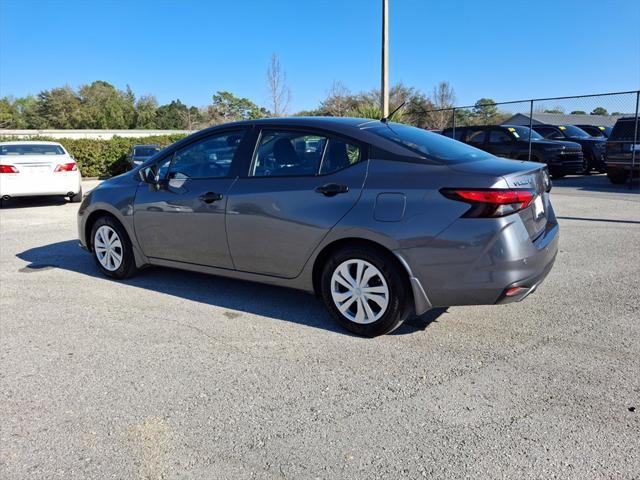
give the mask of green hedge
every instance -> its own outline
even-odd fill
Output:
[[[138,144],[156,144],[165,147],[185,137],[184,134],[143,137],[114,137],[108,140],[89,139],[52,138],[41,136],[27,138],[28,140],[53,141],[62,144],[69,153],[74,156],[83,176],[88,177],[100,177],[120,174],[127,170],[128,166],[126,157],[131,147]],[[0,141],[15,141],[24,140],[23,138],[9,137],[0,137]]]

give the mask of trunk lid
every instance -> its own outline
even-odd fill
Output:
[[[528,207],[514,214],[520,216],[532,241],[538,237],[546,227],[548,215],[550,208],[549,196],[547,192],[551,184],[546,165],[534,162],[489,158],[483,160],[449,165],[451,170],[490,177],[498,181],[491,184],[504,183],[502,188],[527,189],[534,191],[534,199]]]
[[[15,166],[20,174],[31,175],[44,175],[53,173],[56,167],[61,164],[73,162],[67,155],[44,155],[4,155],[0,156],[0,163],[4,165],[11,165]]]

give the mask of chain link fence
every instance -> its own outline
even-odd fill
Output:
[[[528,152],[517,157],[539,162],[531,145],[539,138],[562,141],[573,141],[582,144],[583,154],[592,167],[601,172],[607,171],[613,183],[632,183],[632,179],[640,172],[639,108],[640,90],[601,94],[545,98],[505,102],[477,103],[473,105],[441,108],[426,111],[430,128],[462,141],[474,145],[473,132],[486,131],[482,136],[483,146],[489,142],[487,129],[469,127],[503,126],[518,128],[514,133],[520,141],[528,141]],[[590,142],[581,140],[582,136],[591,137]],[[602,141],[593,142],[594,137]],[[584,173],[592,171],[588,167]]]

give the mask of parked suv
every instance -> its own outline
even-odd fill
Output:
[[[529,127],[513,125],[501,125],[497,126],[479,126],[459,127],[455,129],[455,139],[479,148],[500,157],[521,160],[527,160],[529,156],[529,137],[530,131]],[[568,174],[580,174],[585,168],[582,150],[579,144],[572,142],[560,142],[546,140],[534,130],[531,134],[531,161],[547,164],[550,172],[554,177],[562,177]],[[453,129],[448,127],[441,134],[452,138]]]
[[[583,130],[573,125],[533,125],[533,129],[545,138],[550,140],[569,141],[575,142],[581,145],[584,156],[588,163],[583,173],[588,175],[593,168],[603,174],[606,170],[604,153],[605,155],[606,142],[604,138],[594,138]]]
[[[124,279],[147,265],[172,267],[296,288],[316,293],[341,325],[356,333],[371,337],[396,329],[409,314],[422,314],[430,308],[459,305],[507,303],[522,300],[538,287],[552,267],[558,248],[558,224],[551,204],[547,168],[539,163],[507,161],[439,135],[406,125],[352,118],[301,117],[244,121],[207,128],[177,142],[134,170],[103,182],[86,196],[78,211],[78,228],[81,244],[91,252],[99,269],[107,276]]]
[[[627,181],[632,171],[636,176],[640,171],[640,125],[636,128],[636,121],[635,117],[621,118],[617,121],[607,142],[606,147],[606,169],[609,180],[614,184],[622,184]],[[634,157],[634,149],[635,151],[635,160]]]
[[[597,138],[602,137],[607,138],[611,135],[612,127],[606,126],[602,126],[586,125],[580,124],[582,125],[574,125],[583,130],[590,135]]]

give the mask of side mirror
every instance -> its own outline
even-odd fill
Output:
[[[159,177],[156,165],[153,164],[151,165],[139,170],[138,173],[140,180],[151,185],[159,185]]]

